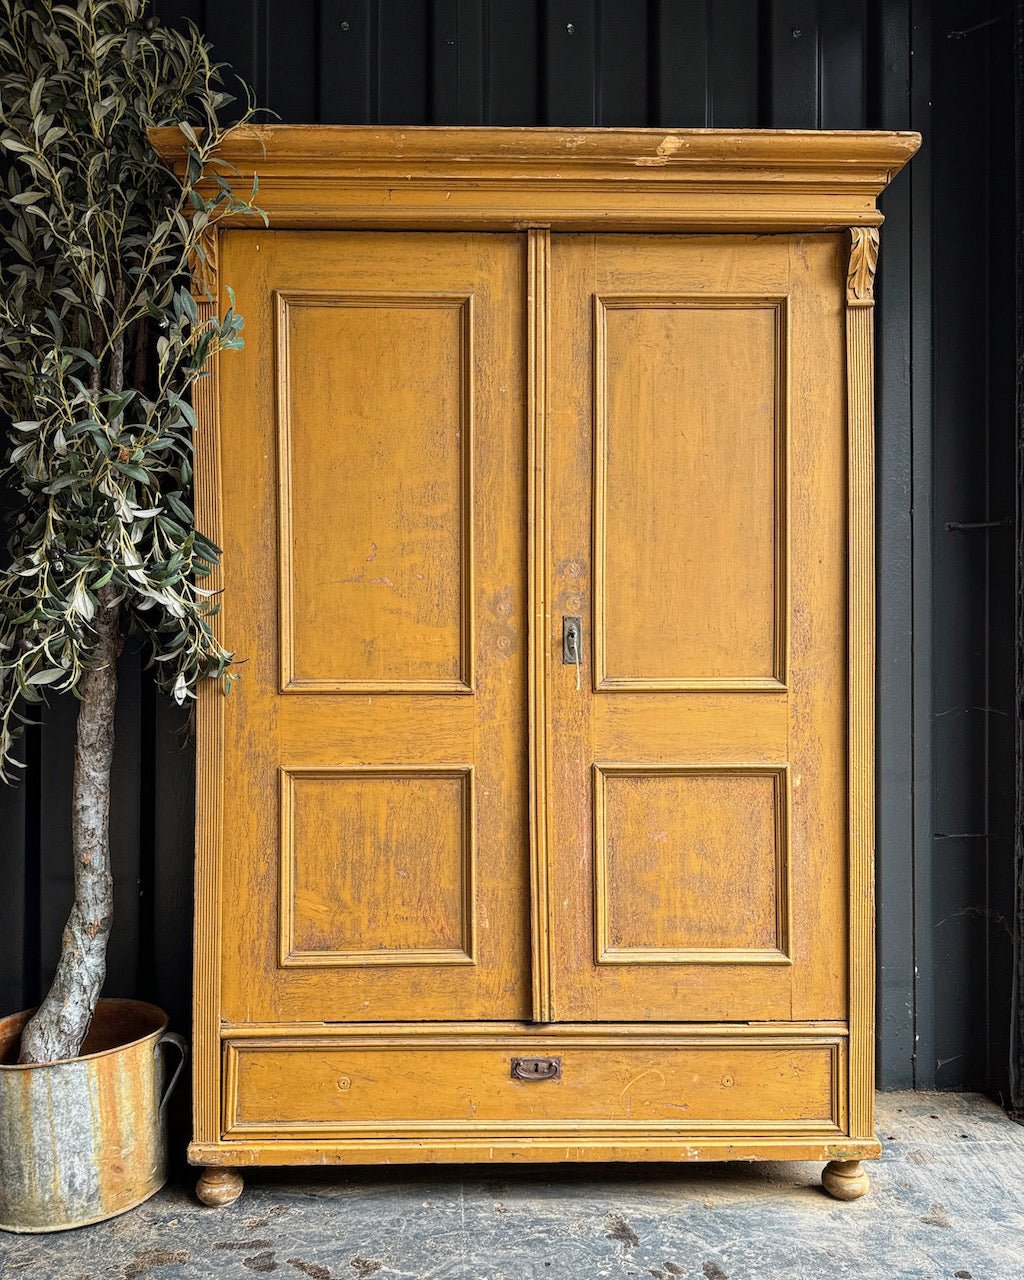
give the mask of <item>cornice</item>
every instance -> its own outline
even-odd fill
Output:
[[[540,225],[560,230],[824,230],[880,224],[876,198],[920,144],[919,134],[877,132],[465,128],[346,126],[262,126],[236,129],[218,154],[239,173],[239,189],[247,193],[254,171],[259,175],[259,202],[275,228],[352,227],[519,229]],[[150,130],[152,144],[166,164],[180,170],[185,162],[182,136],[176,127]]]

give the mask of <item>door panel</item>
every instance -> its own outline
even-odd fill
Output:
[[[843,398],[842,252],[834,237],[557,236],[552,239],[549,470],[551,669],[550,861],[553,1007],[558,1020],[839,1018],[845,1014],[846,721],[845,716],[845,408]],[[563,614],[583,618],[582,673],[561,661]]]
[[[434,294],[392,289],[378,293],[280,289],[276,294],[282,485],[279,522],[283,537],[281,608],[285,689],[384,692],[432,690],[469,691],[472,687],[472,450],[473,294]]]
[[[245,232],[225,235],[223,270],[246,317],[245,352],[223,362],[221,382],[226,643],[243,661],[240,680],[225,701],[224,928],[223,1015],[229,1021],[352,1021],[523,1018],[529,1009],[524,595],[525,569],[523,254],[517,236]]]
[[[772,687],[784,682],[785,558],[784,535],[784,435],[780,401],[785,387],[786,298],[656,294],[616,295],[605,292],[595,298],[594,680],[598,688],[648,690],[697,688]],[[722,473],[730,476],[727,486],[715,482]]]

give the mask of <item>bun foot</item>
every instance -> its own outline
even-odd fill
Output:
[[[833,1160],[826,1165],[822,1175],[822,1184],[826,1192],[836,1200],[851,1201],[862,1197],[869,1189],[870,1183],[869,1178],[858,1160]]]
[[[198,1199],[204,1204],[211,1207],[223,1207],[234,1203],[238,1198],[243,1188],[243,1179],[236,1169],[226,1167],[206,1167],[197,1182],[196,1191]]]

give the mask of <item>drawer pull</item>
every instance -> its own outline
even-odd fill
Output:
[[[535,1081],[557,1079],[561,1079],[562,1073],[560,1057],[546,1058],[524,1058],[512,1057],[511,1062],[511,1078],[527,1081]]]

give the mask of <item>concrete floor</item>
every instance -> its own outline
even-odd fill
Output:
[[[205,1209],[192,1196],[193,1174],[183,1175],[138,1209],[104,1224],[48,1236],[0,1236],[0,1276],[5,1280],[247,1280],[277,1271],[279,1280],[389,1280],[399,1277],[421,1280],[594,1280],[633,1276],[670,1280],[813,1280],[818,1277],[864,1280],[1024,1280],[1024,1130],[981,1095],[900,1093],[879,1096],[878,1131],[886,1149],[880,1162],[871,1165],[873,1191],[861,1201],[841,1205],[819,1190],[820,1165],[799,1163],[691,1165],[481,1166],[259,1171],[249,1175],[241,1199],[228,1209]]]

